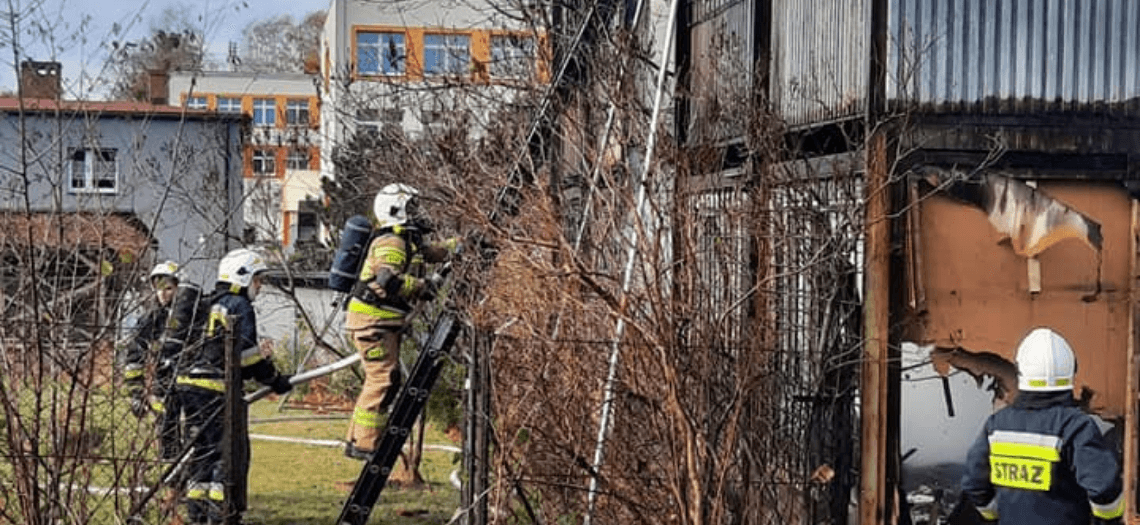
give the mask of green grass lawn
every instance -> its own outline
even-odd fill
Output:
[[[245,514],[245,523],[269,525],[333,525],[362,467],[362,462],[345,458],[341,448],[270,441],[255,438],[251,440],[252,461],[249,479],[249,508]],[[459,466],[454,452],[428,449],[420,472],[428,484],[425,488],[405,488],[389,483],[381,495],[368,523],[397,525],[442,524],[449,521],[461,501],[459,493],[449,482],[449,474]],[[272,398],[250,405],[250,434],[293,437],[311,440],[342,440],[348,423],[347,418],[336,420],[295,420],[312,414],[306,411],[288,410],[278,412],[278,402]],[[456,446],[441,433],[429,428],[426,439],[428,444]]]

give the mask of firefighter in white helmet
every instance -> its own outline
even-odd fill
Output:
[[[1121,523],[1124,509],[1120,468],[1115,452],[1110,449],[1093,419],[1079,409],[1073,395],[1076,358],[1068,342],[1058,333],[1048,328],[1036,328],[1023,338],[1017,350],[1018,393],[1013,404],[989,416],[980,435],[968,452],[962,487],[964,499],[975,506],[985,521],[1015,524],[1066,524]]]
[[[181,448],[181,442],[178,422],[179,414],[176,397],[172,395],[175,359],[161,354],[159,342],[168,317],[170,304],[180,280],[180,269],[177,263],[168,260],[155,265],[149,273],[148,279],[154,294],[154,304],[139,320],[132,338],[126,349],[123,368],[124,382],[131,395],[131,411],[140,418],[152,412],[157,416],[160,456],[168,460],[174,458]],[[154,371],[149,387],[147,383],[147,369]]]
[[[188,347],[177,379],[178,393],[186,413],[186,425],[196,431],[193,443],[195,450],[190,462],[186,490],[188,514],[191,523],[221,523],[228,518],[221,513],[225,502],[225,483],[232,482],[235,488],[228,508],[240,514],[246,507],[245,491],[249,465],[248,427],[242,403],[236,416],[238,434],[233,441],[237,472],[226,473],[222,461],[221,446],[225,422],[221,417],[227,388],[241,388],[241,385],[225,385],[226,341],[227,327],[233,335],[232,362],[240,363],[242,380],[253,379],[272,388],[275,393],[282,394],[291,390],[289,376],[280,374],[272,362],[261,354],[252,302],[258,296],[262,283],[262,275],[268,268],[262,255],[250,249],[241,248],[229,252],[220,260],[214,293],[203,300],[209,307],[200,343]]]
[[[438,243],[427,243],[424,238],[433,228],[420,213],[417,189],[404,184],[390,184],[380,190],[374,200],[374,217],[377,233],[369,244],[358,280],[352,291],[345,323],[347,335],[362,358],[365,379],[355,404],[346,439],[345,456],[366,460],[375,449],[377,438],[386,420],[385,415],[402,380],[398,364],[401,337],[407,316],[417,301],[434,299],[439,281],[423,277],[423,263],[444,262],[461,248],[457,238]]]

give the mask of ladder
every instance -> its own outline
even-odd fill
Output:
[[[379,443],[374,453],[366,462],[336,522],[337,525],[365,525],[369,518],[372,508],[386,484],[394,464],[400,453],[413,425],[425,406],[434,384],[445,362],[445,358],[456,340],[460,326],[451,312],[444,312],[436,320],[427,338],[421,345],[420,351],[409,378],[398,394]]]

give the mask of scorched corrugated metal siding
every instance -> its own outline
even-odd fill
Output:
[[[868,76],[870,2],[865,0],[783,0],[774,2],[772,12],[772,100],[777,110],[793,127],[864,115]]]
[[[897,101],[915,101],[928,107],[952,104],[950,109],[1013,113],[1050,109],[1077,109],[1133,102],[1140,93],[1140,71],[1136,59],[1140,53],[1140,2],[1130,0],[894,0],[890,6],[888,98]]]
[[[693,17],[691,27],[692,49],[692,70],[691,77],[694,106],[691,120],[697,124],[692,131],[695,139],[714,141],[726,140],[745,134],[747,114],[738,110],[726,111],[726,102],[732,101],[727,107],[734,107],[737,101],[748,100],[754,86],[753,79],[756,58],[753,53],[755,34],[754,2],[750,0],[700,0],[692,3]]]

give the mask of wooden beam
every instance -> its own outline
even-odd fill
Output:
[[[1140,247],[1136,238],[1140,231],[1140,206],[1135,198],[1131,200],[1130,248],[1131,266],[1129,289],[1131,312],[1129,317],[1126,359],[1128,368],[1127,379],[1128,396],[1125,404],[1123,466],[1122,470],[1127,523],[1135,524],[1140,523],[1140,513],[1136,510],[1137,494],[1137,449],[1138,442],[1136,418],[1139,392],[1137,376],[1140,371],[1136,351],[1137,341],[1138,315],[1140,315],[1140,294],[1137,289],[1137,280],[1140,276]]]
[[[888,399],[889,384],[888,371],[890,292],[890,211],[891,191],[888,171],[885,132],[879,131],[873,134],[867,144],[865,229],[866,233],[864,271],[864,348],[861,366],[861,466],[860,523],[864,525],[882,524],[886,518],[887,485]]]

